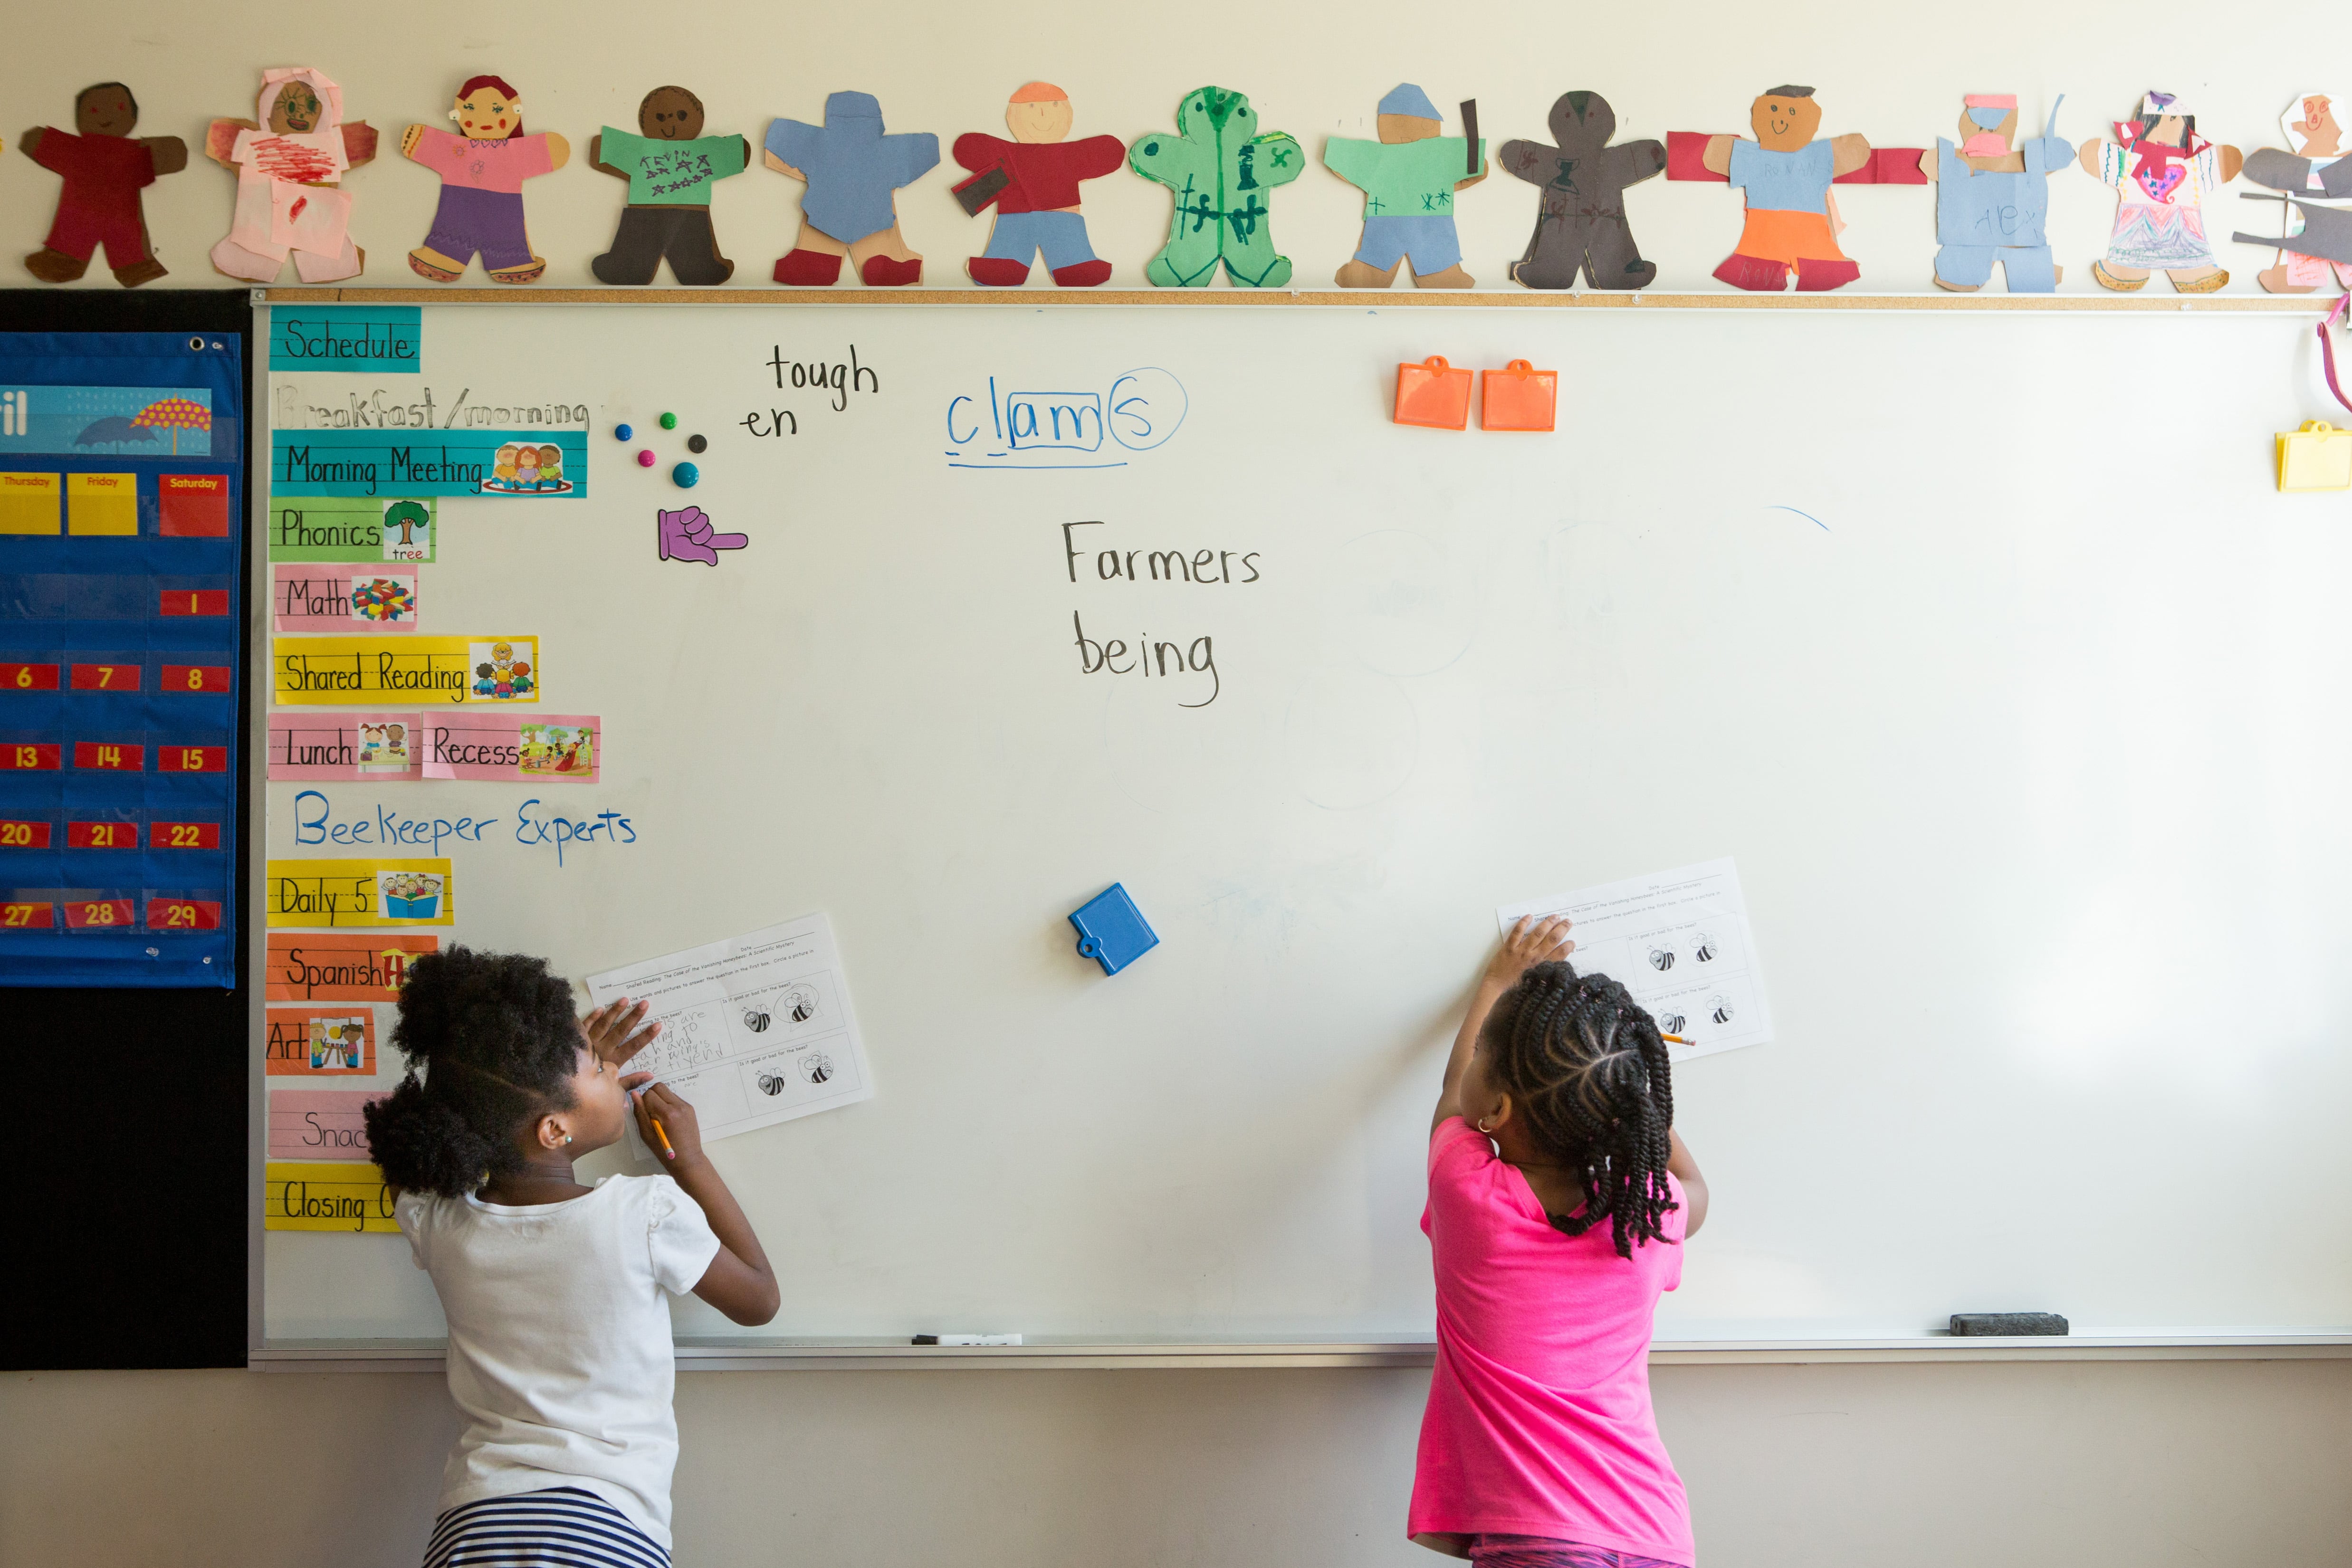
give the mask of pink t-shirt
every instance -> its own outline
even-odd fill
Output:
[[[446,184],[518,195],[526,180],[552,172],[547,135],[516,136],[502,140],[471,140],[446,132],[426,129],[409,155],[415,161],[437,172]]]
[[[1458,1118],[1447,1118],[1433,1134],[1423,1230],[1431,1237],[1436,1286],[1437,1357],[1420,1439],[1407,1533],[1510,1534],[1547,1538],[1691,1564],[1695,1555],[1685,1490],[1656,1430],[1646,1370],[1655,1302],[1681,1279],[1684,1211],[1678,1207],[1664,1222],[1671,1242],[1637,1245],[1630,1260],[1617,1256],[1607,1222],[1575,1238],[1553,1227],[1522,1173],[1495,1156],[1487,1139]]]

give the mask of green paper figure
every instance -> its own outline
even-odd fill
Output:
[[[1195,288],[1208,285],[1221,258],[1234,285],[1244,287],[1280,287],[1292,274],[1291,260],[1276,253],[1270,232],[1270,191],[1298,177],[1305,163],[1300,142],[1285,132],[1256,134],[1257,116],[1241,92],[1208,86],[1188,94],[1179,110],[1177,133],[1148,133],[1130,145],[1128,161],[1134,173],[1170,187],[1176,202],[1169,241],[1145,268],[1153,286]]]

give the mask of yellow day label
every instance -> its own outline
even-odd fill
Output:
[[[264,1229],[280,1230],[397,1233],[393,1195],[378,1166],[351,1163],[269,1162],[266,1164]]]
[[[495,705],[538,702],[542,683],[535,636],[467,636],[404,637],[279,637],[272,641],[273,698],[278,704],[456,703]]]
[[[451,925],[455,895],[452,862],[446,858],[389,858],[385,859],[269,860],[266,882],[267,924],[271,927],[339,928]]]

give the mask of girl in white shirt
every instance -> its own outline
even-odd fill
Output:
[[[397,1194],[395,1212],[419,1268],[429,1271],[449,1323],[448,1386],[467,1422],[447,1461],[425,1568],[669,1568],[670,1481],[677,1453],[669,1296],[691,1291],[745,1326],[771,1321],[781,1304],[777,1280],[747,1219],[702,1150],[693,1107],[646,1074],[621,1070],[660,1030],[625,998],[576,1020],[569,985],[537,958],[453,949],[422,958],[409,970],[392,1040],[410,1064],[401,1086],[364,1112],[373,1156]],[[572,1160],[618,1141],[633,1111],[647,1147],[664,1152],[668,1174],[574,1180]]]

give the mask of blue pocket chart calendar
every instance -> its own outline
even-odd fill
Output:
[[[241,539],[244,478],[243,364],[234,335],[142,333],[0,333],[0,984],[163,986],[233,984]]]

